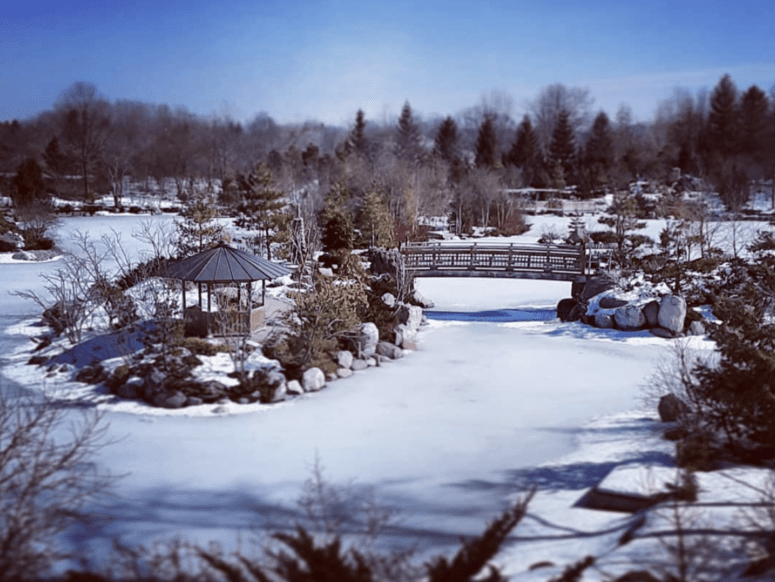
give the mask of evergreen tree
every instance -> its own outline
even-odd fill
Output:
[[[176,222],[176,245],[179,256],[185,257],[216,246],[222,241],[225,235],[225,228],[216,221],[217,212],[213,197],[200,192],[194,192],[187,195],[187,201],[181,213],[181,220]]]
[[[457,143],[458,137],[457,126],[454,120],[449,115],[440,123],[435,139],[434,154],[449,163],[454,163],[458,158],[458,148]]]
[[[516,138],[505,159],[506,163],[516,166],[522,169],[525,183],[529,185],[535,185],[537,181],[540,170],[541,160],[540,148],[537,135],[530,120],[529,116],[525,115],[522,120],[516,131]]]
[[[572,174],[575,161],[576,150],[575,145],[574,132],[569,120],[569,115],[567,111],[563,109],[560,113],[552,135],[549,151],[549,157],[551,164],[554,169],[554,181],[558,183],[558,174],[561,169],[562,172],[562,181],[567,183]]]
[[[319,225],[321,229],[321,242],[324,250],[329,253],[338,254],[349,252],[354,247],[354,232],[352,216],[348,209],[349,193],[341,183],[337,183],[326,195],[325,205],[319,216]]]
[[[730,76],[726,74],[720,80],[712,92],[710,100],[710,110],[708,118],[708,130],[709,146],[712,151],[717,152],[725,157],[733,154],[738,150],[739,120],[737,102],[737,90]]]
[[[28,158],[18,166],[17,170],[12,182],[13,187],[12,192],[12,197],[16,206],[28,206],[45,197],[45,190],[41,168],[37,161],[33,158]]]
[[[769,104],[766,94],[754,84],[743,95],[741,99],[741,135],[740,148],[741,152],[758,159],[763,158],[765,154],[764,149],[767,128]]]
[[[359,217],[359,228],[364,243],[369,246],[376,246],[386,248],[395,247],[394,224],[388,206],[383,198],[375,190],[370,190],[365,195]]]
[[[355,124],[352,129],[345,143],[344,149],[346,154],[356,154],[366,158],[370,158],[371,146],[365,132],[367,124],[363,110],[359,109],[356,114]]]
[[[613,137],[608,117],[602,110],[594,120],[590,135],[586,143],[584,159],[586,169],[589,173],[591,180],[591,188],[596,189],[605,186],[608,182],[608,175],[614,163]]]
[[[422,150],[420,129],[414,119],[409,101],[406,101],[403,107],[398,122],[396,137],[396,155],[400,158],[412,163],[418,162],[422,155]]]
[[[477,167],[490,168],[494,167],[496,163],[497,139],[495,129],[494,116],[487,114],[484,118],[479,128],[475,148],[475,163]]]
[[[241,215],[237,225],[247,229],[256,230],[260,232],[267,259],[272,260],[272,244],[287,241],[289,233],[289,226],[292,216],[287,210],[287,206],[283,192],[276,188],[271,171],[264,164],[257,164],[249,174],[239,176],[237,180],[237,187],[241,201],[237,208]]]

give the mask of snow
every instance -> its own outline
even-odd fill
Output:
[[[525,540],[509,545],[496,560],[514,580],[545,580],[588,553],[626,562],[644,549],[643,541],[614,553],[619,536],[632,521],[631,516],[574,507],[584,493],[617,467],[627,467],[614,486],[625,489],[643,478],[643,466],[671,473],[673,444],[664,440],[654,410],[643,408],[643,387],[671,344],[646,332],[626,333],[548,319],[558,300],[571,295],[569,282],[473,279],[418,279],[420,291],[435,302],[437,312],[479,313],[498,309],[509,313],[508,321],[432,320],[421,330],[418,349],[399,361],[368,369],[328,385],[324,390],[274,405],[212,405],[169,411],[82,390],[79,397],[95,399],[107,414],[111,444],[98,453],[97,463],[116,474],[125,474],[106,510],[114,518],[77,531],[71,541],[82,548],[105,548],[111,535],[131,545],[182,535],[199,543],[214,539],[233,549],[240,533],[285,527],[298,514],[295,502],[317,459],[332,482],[373,488],[377,501],[399,512],[402,522],[390,530],[389,540],[405,547],[416,545],[423,556],[457,549],[461,535],[476,534],[511,501],[533,486],[539,487],[528,518],[513,534]],[[5,292],[42,286],[37,274],[56,268],[56,264],[12,264],[1,264],[0,361],[4,383],[29,387],[40,386],[40,371],[27,365],[35,307]],[[141,252],[130,234],[146,216],[63,218],[56,240],[67,248],[68,234],[79,228],[96,238],[116,230],[133,253]],[[530,233],[507,240],[535,243],[543,225],[567,232],[567,219],[537,215]],[[208,374],[230,369],[228,356],[207,359]],[[76,386],[56,377],[45,380],[46,388],[73,393]],[[529,566],[545,559],[557,566],[529,572]],[[706,486],[708,500],[724,496],[713,483]],[[710,342],[692,337],[695,349],[711,349]],[[606,535],[567,535],[570,531],[591,533],[611,529]],[[657,232],[664,224],[654,220],[647,233]]]

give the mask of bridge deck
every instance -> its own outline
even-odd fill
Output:
[[[592,259],[593,253],[581,247],[566,245],[530,245],[479,243],[470,244],[460,243],[409,243],[402,248],[406,268],[418,277],[482,277],[540,279],[566,281],[583,281],[592,269]]]

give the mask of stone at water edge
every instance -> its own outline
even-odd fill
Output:
[[[367,361],[362,359],[355,359],[352,363],[351,369],[354,371],[361,371],[369,367],[369,365]]]
[[[651,301],[643,307],[643,313],[646,320],[646,325],[651,328],[658,326],[658,317],[659,309],[660,305],[658,301]]]
[[[396,315],[396,318],[399,323],[405,325],[410,329],[414,331],[418,330],[422,321],[423,313],[421,307],[410,305],[401,305]]]
[[[353,372],[351,369],[347,368],[339,368],[336,373],[338,377],[343,379],[348,378],[352,376]]]
[[[614,316],[615,321],[619,329],[626,331],[633,331],[642,329],[645,324],[645,317],[641,309],[633,304],[616,309]]]
[[[396,299],[394,295],[391,293],[387,292],[382,295],[381,299],[384,304],[388,307],[391,308],[395,307],[396,303]]]
[[[556,310],[557,317],[560,321],[565,322],[571,321],[570,316],[574,309],[579,303],[574,299],[568,298],[564,298],[566,299],[561,299],[558,303]]]
[[[628,301],[619,298],[608,296],[603,296],[598,303],[600,308],[605,309],[617,308],[625,306],[628,304]]]
[[[698,321],[692,321],[690,325],[689,324],[688,335],[701,336],[705,335],[706,331],[705,327],[702,322]]]
[[[399,347],[392,344],[384,341],[380,341],[377,346],[377,354],[386,358],[392,359],[393,360],[398,359],[403,357],[403,351]]]
[[[582,301],[587,301],[596,295],[609,290],[615,288],[617,283],[614,278],[607,274],[603,274],[589,279],[585,285],[580,297]]]
[[[297,380],[292,380],[287,383],[286,392],[291,395],[300,395],[304,393],[304,389],[302,387],[301,383]]]
[[[342,350],[337,353],[337,363],[340,368],[350,368],[353,363],[353,355],[350,351],[346,350]]]
[[[172,409],[177,409],[182,407],[186,404],[188,397],[179,391],[175,391],[171,393],[161,393],[156,396],[153,403],[154,405]]]
[[[668,330],[660,327],[655,327],[648,330],[654,336],[666,339],[674,339],[677,335]]]
[[[435,306],[434,302],[423,295],[419,290],[415,289],[413,294],[411,298],[412,303],[424,309],[431,309]]]
[[[594,326],[599,328],[606,329],[612,329],[614,326],[614,319],[610,315],[604,314],[596,314],[594,317]]]
[[[668,330],[675,334],[683,331],[684,324],[686,313],[686,302],[682,297],[671,295],[663,296],[660,302],[660,307],[658,315],[658,320],[659,326]]]
[[[371,322],[361,324],[357,341],[360,351],[359,357],[368,358],[375,354],[377,345],[379,341],[379,331],[376,325]]]
[[[325,376],[322,370],[316,367],[312,367],[305,371],[302,378],[302,385],[305,392],[317,391],[324,387],[326,382]]]

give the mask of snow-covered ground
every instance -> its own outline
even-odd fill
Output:
[[[456,549],[461,535],[477,533],[516,496],[534,485],[540,488],[530,513],[562,526],[590,531],[624,524],[625,516],[572,508],[588,488],[600,482],[616,465],[642,463],[671,466],[673,445],[661,439],[655,411],[642,408],[642,388],[660,360],[667,357],[669,343],[643,332],[626,333],[551,320],[556,301],[570,295],[570,283],[480,279],[419,279],[421,292],[436,302],[436,311],[477,312],[507,309],[513,322],[431,320],[420,334],[420,349],[402,360],[360,372],[321,391],[275,405],[254,405],[248,414],[215,413],[205,406],[197,413],[144,414],[140,405],[127,413],[106,403],[112,444],[99,453],[98,462],[116,474],[125,474],[108,509],[113,519],[81,529],[70,540],[76,547],[101,548],[113,535],[130,544],[181,536],[201,542],[216,539],[233,548],[239,536],[256,527],[265,531],[287,526],[297,510],[295,502],[317,459],[334,484],[354,480],[357,487],[372,487],[378,502],[397,511],[402,520],[388,532],[391,540],[429,553]],[[0,363],[5,382],[30,387],[41,381],[36,369],[24,365],[30,345],[24,323],[36,307],[6,293],[12,289],[41,287],[37,273],[56,268],[56,264],[0,264],[0,325]],[[511,544],[498,560],[516,580],[547,580],[557,569],[528,572],[529,565],[549,559],[559,567],[590,553],[607,553],[618,534]],[[110,216],[63,219],[58,239],[64,244],[73,229],[88,230],[94,238],[113,229],[122,233],[122,241],[132,244],[131,232],[144,217]],[[532,230],[515,241],[536,242],[543,224],[566,231],[566,219],[537,216]],[[529,519],[514,534],[526,537],[549,535],[553,528]],[[656,237],[662,225],[653,222],[646,233]],[[710,348],[710,342],[696,338],[695,348]]]

